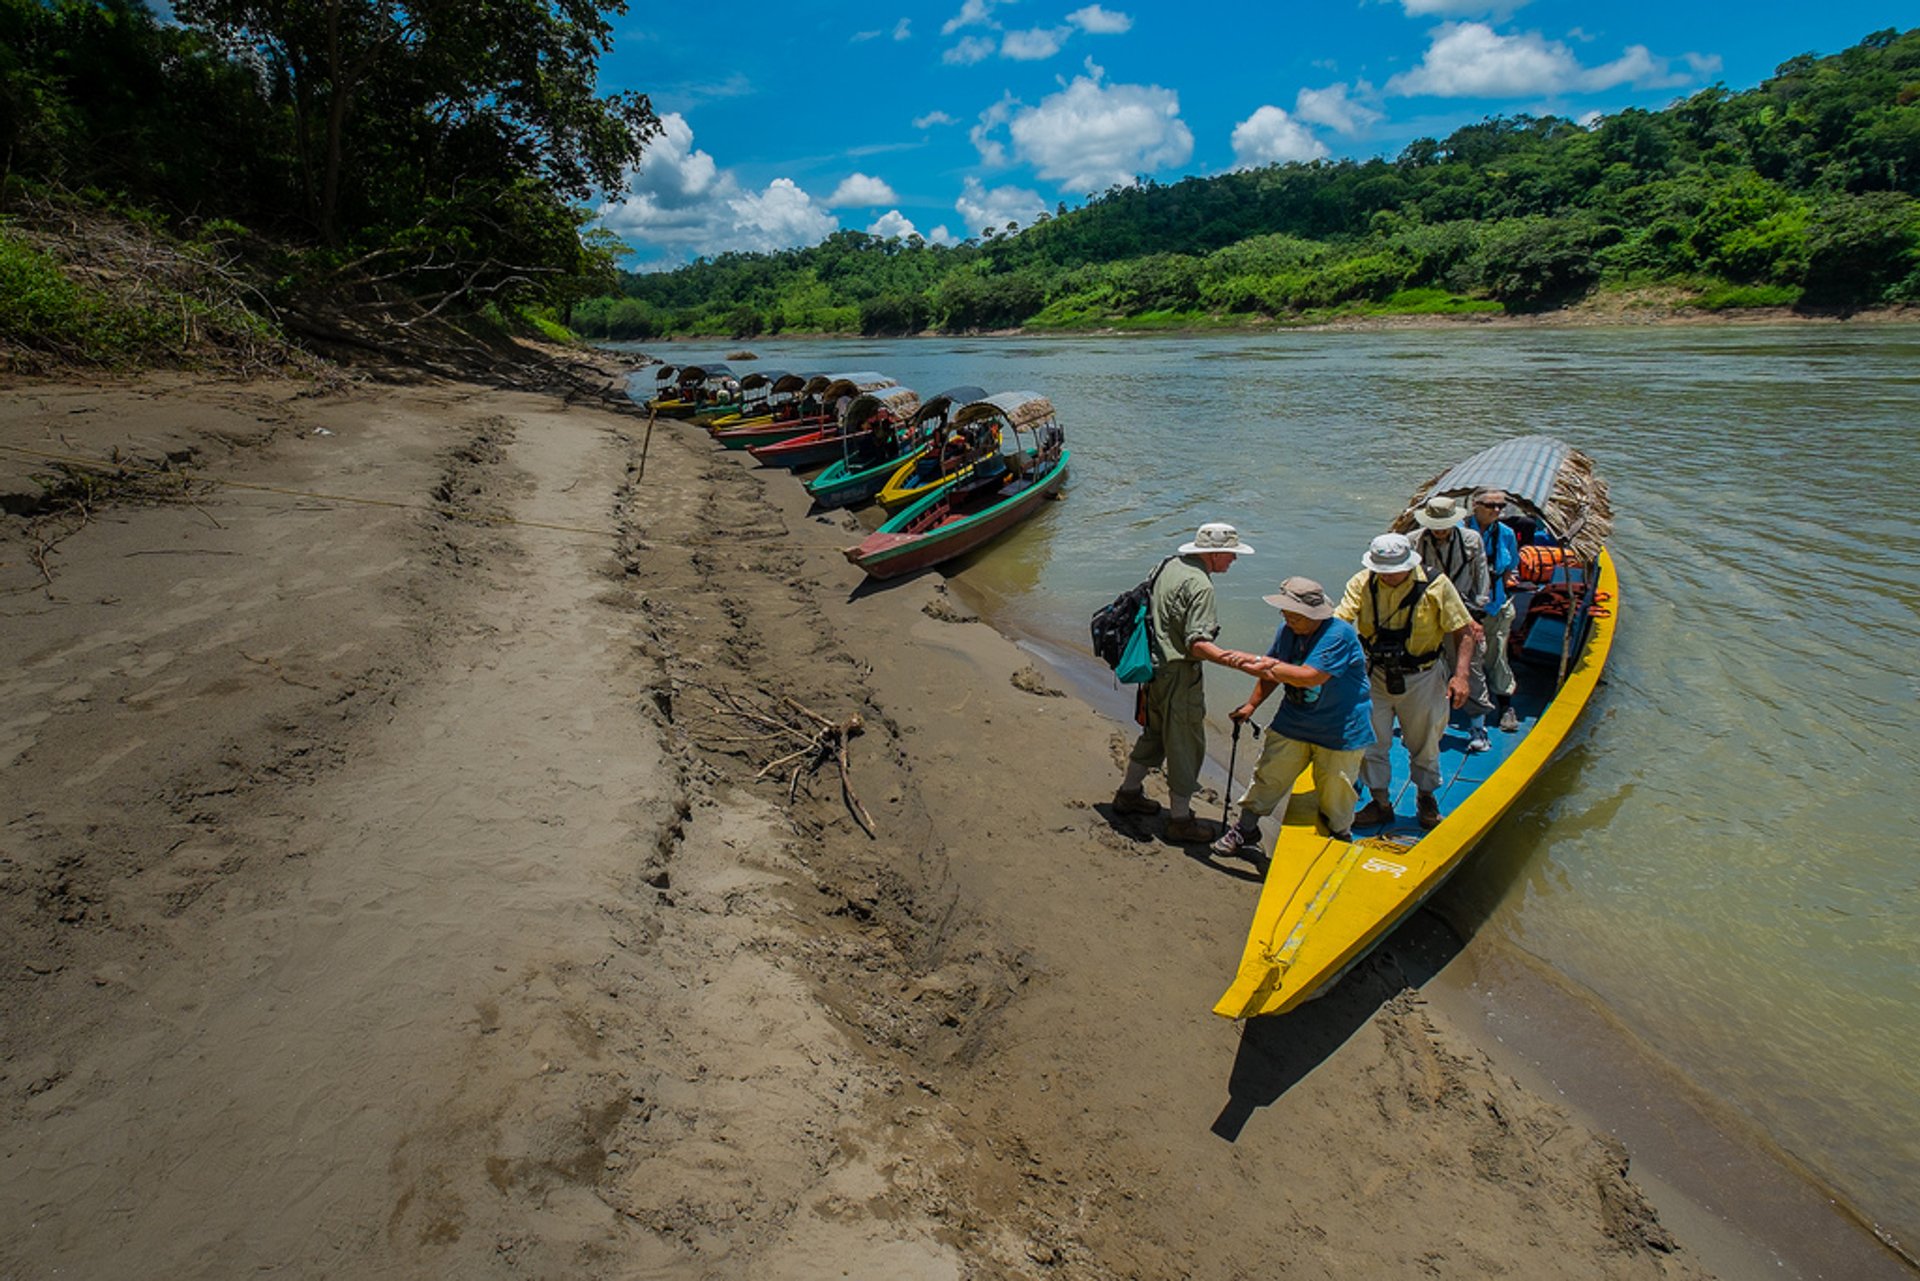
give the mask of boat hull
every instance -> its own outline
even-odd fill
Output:
[[[817,420],[802,421],[719,430],[712,433],[713,440],[724,448],[734,450],[768,446],[818,432],[823,424]]]
[[[947,499],[944,493],[933,493],[891,519],[856,547],[845,549],[846,558],[877,580],[897,577],[937,565],[986,544],[1028,517],[1066,482],[1070,453],[1064,450],[1055,465],[1024,489],[978,512],[952,519],[920,532],[911,532],[913,525]]]
[[[1499,817],[1516,801],[1564,741],[1596,690],[1619,622],[1617,577],[1610,556],[1600,553],[1596,599],[1608,602],[1604,614],[1595,617],[1567,678],[1519,743],[1438,825],[1411,845],[1372,836],[1349,843],[1316,834],[1310,781],[1303,778],[1281,829],[1235,980],[1213,1009],[1231,1020],[1286,1013],[1332,984],[1446,881]]]
[[[911,464],[926,452],[925,445],[868,468],[849,469],[844,460],[836,461],[806,486],[815,503],[824,508],[852,506],[872,500],[879,491],[902,466]]]
[[[762,465],[798,470],[826,464],[844,456],[847,438],[837,431],[821,430],[766,445],[749,447],[748,452]]]

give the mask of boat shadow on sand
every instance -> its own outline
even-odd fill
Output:
[[[1270,1106],[1335,1053],[1388,1002],[1409,988],[1418,989],[1458,954],[1466,943],[1435,912],[1418,909],[1328,993],[1281,1017],[1258,1017],[1246,1020],[1227,1084],[1227,1101],[1209,1129],[1221,1139],[1233,1144],[1259,1109]]]

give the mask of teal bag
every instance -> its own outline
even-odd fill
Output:
[[[1144,602],[1139,608],[1132,632],[1122,650],[1120,660],[1114,668],[1117,680],[1126,684],[1143,684],[1151,681],[1154,674],[1154,666],[1151,642],[1151,628],[1148,622],[1149,605]]]

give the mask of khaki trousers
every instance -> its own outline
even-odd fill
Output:
[[[1269,731],[1255,772],[1239,802],[1241,827],[1252,828],[1254,821],[1285,807],[1301,772],[1310,765],[1313,771],[1318,809],[1325,817],[1330,831],[1339,832],[1350,830],[1357,803],[1356,780],[1365,749],[1336,750],[1294,739]]]
[[[1476,650],[1469,672],[1469,698],[1464,710],[1482,715],[1492,712],[1494,705],[1490,695],[1511,696],[1517,686],[1508,653],[1508,645],[1515,616],[1514,602],[1510,596],[1501,609],[1484,619],[1485,641]],[[1443,661],[1451,661],[1451,655],[1443,655]]]
[[[1150,769],[1164,762],[1169,794],[1176,797],[1190,796],[1196,791],[1205,749],[1205,707],[1203,687],[1203,662],[1186,661],[1167,664],[1158,669],[1145,690],[1146,724],[1128,759]]]
[[[1448,665],[1444,655],[1423,671],[1406,676],[1404,694],[1390,694],[1378,672],[1370,677],[1372,724],[1376,740],[1365,752],[1360,777],[1372,795],[1386,803],[1391,779],[1390,749],[1394,722],[1398,718],[1404,743],[1411,758],[1411,774],[1417,789],[1426,794],[1439,790],[1439,742],[1451,712],[1446,692]]]

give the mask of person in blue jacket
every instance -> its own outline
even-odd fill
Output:
[[[1516,683],[1508,653],[1509,641],[1515,617],[1515,602],[1505,580],[1519,568],[1519,543],[1514,530],[1500,519],[1510,498],[1504,489],[1480,488],[1471,495],[1472,510],[1467,527],[1480,534],[1484,547],[1491,589],[1484,613],[1485,651],[1483,665],[1470,673],[1469,706],[1474,712],[1469,726],[1484,740],[1484,721],[1488,711],[1499,711],[1499,728],[1506,733],[1518,732],[1520,722],[1511,702]]]
[[[1285,804],[1302,769],[1313,767],[1320,818],[1331,836],[1348,841],[1358,798],[1356,782],[1365,749],[1375,741],[1366,654],[1355,626],[1333,616],[1334,604],[1319,583],[1302,577],[1289,577],[1264,601],[1282,611],[1283,622],[1265,659],[1245,667],[1259,682],[1246,701],[1229,715],[1235,722],[1247,722],[1275,689],[1285,689],[1259,761],[1240,804],[1240,817],[1209,848],[1222,857],[1261,847],[1259,820]]]

